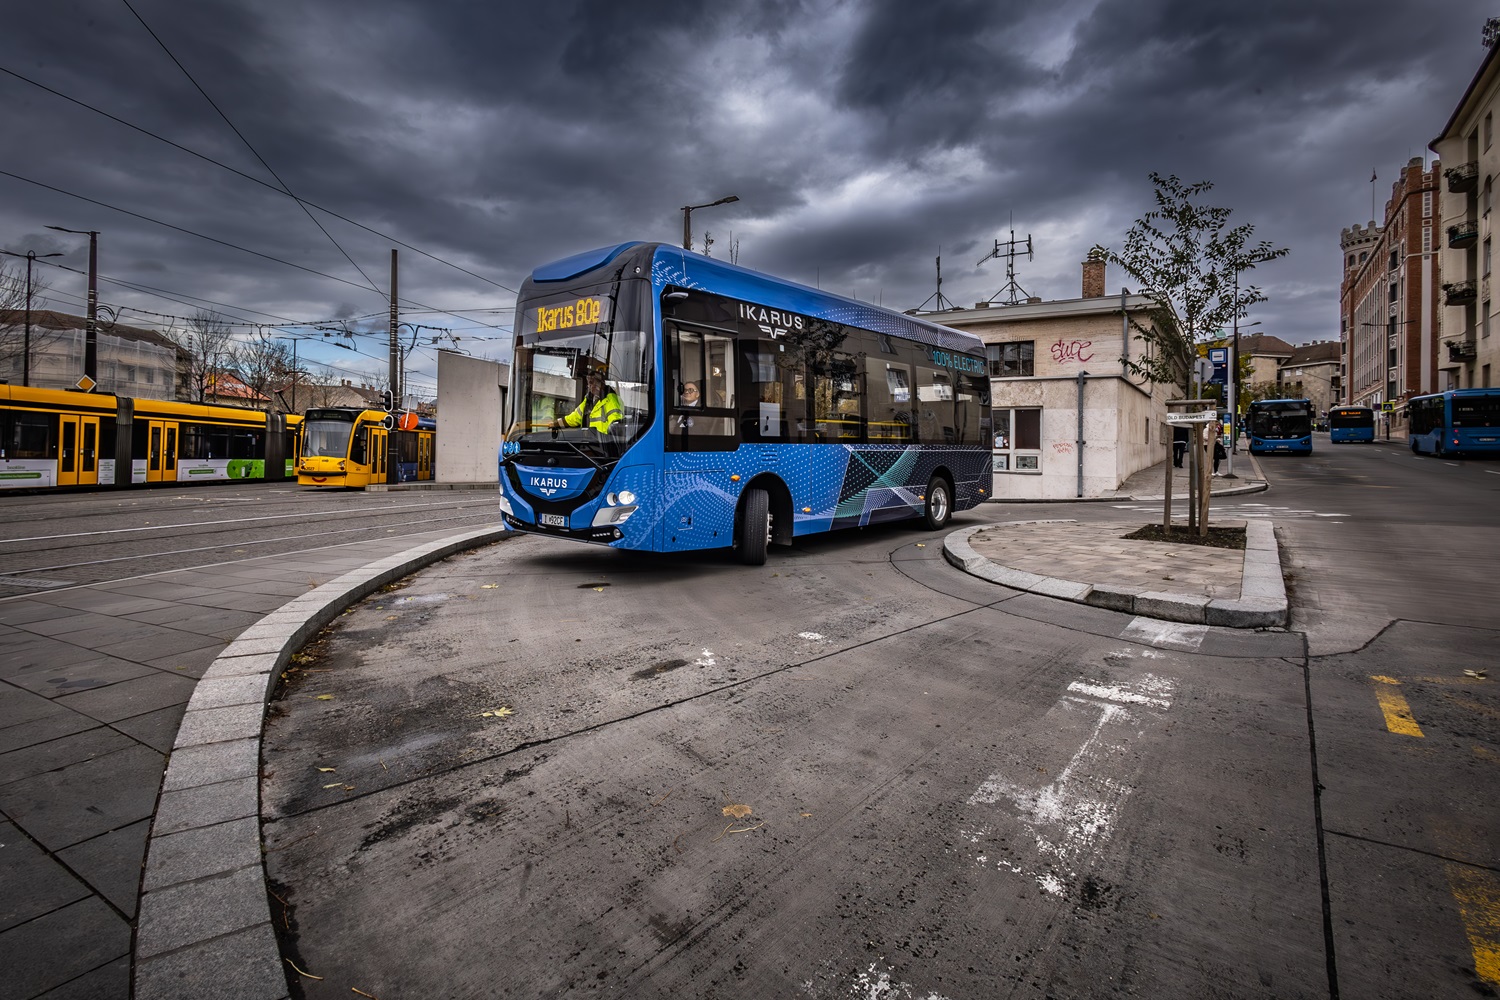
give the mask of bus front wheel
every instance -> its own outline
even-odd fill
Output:
[[[940,530],[948,524],[951,514],[951,492],[947,480],[940,476],[934,476],[927,485],[924,513],[924,521],[929,530]]]
[[[763,489],[748,489],[745,494],[740,510],[737,528],[740,561],[746,565],[756,566],[765,565],[770,531],[769,494]]]

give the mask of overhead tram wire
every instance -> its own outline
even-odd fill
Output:
[[[363,290],[369,290],[365,285],[337,276],[197,232],[157,219],[8,171],[0,169],[0,175],[113,211],[232,249]],[[433,307],[415,300],[398,297],[398,302],[411,304],[433,313],[439,313],[472,322],[473,318]]]
[[[277,173],[197,81],[135,9],[128,0],[121,1],[216,112],[272,176],[287,195],[293,199],[308,217],[340,252],[377,294],[383,294],[381,290],[333,236],[290,189]]]
[[[0,72],[15,78],[55,96],[202,160],[281,195],[292,197],[290,193],[259,178],[100,109],[0,65]],[[518,294],[517,290],[431,253],[406,243],[394,237],[362,224],[339,213],[310,201],[298,199],[302,204],[413,252],[513,294]]]

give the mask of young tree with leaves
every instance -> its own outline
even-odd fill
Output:
[[[1200,343],[1219,336],[1253,304],[1267,300],[1258,286],[1240,281],[1240,275],[1260,264],[1286,255],[1290,250],[1262,241],[1252,244],[1254,225],[1229,226],[1231,209],[1203,204],[1203,196],[1213,188],[1212,182],[1184,183],[1175,176],[1151,173],[1156,207],[1132,225],[1119,251],[1096,245],[1093,252],[1123,269],[1141,285],[1141,292],[1156,302],[1158,308],[1149,313],[1150,327],[1133,320],[1132,325],[1148,345],[1147,353],[1126,363],[1130,371],[1154,383],[1175,385],[1190,399],[1192,372]],[[1207,489],[1199,499],[1198,533],[1207,534]]]

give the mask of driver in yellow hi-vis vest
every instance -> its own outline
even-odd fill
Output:
[[[623,413],[623,405],[617,394],[606,385],[603,368],[592,367],[585,378],[586,390],[584,398],[572,412],[553,421],[553,427],[578,427],[587,426],[601,434],[607,434]]]

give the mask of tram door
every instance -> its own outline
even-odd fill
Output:
[[[433,438],[430,434],[418,434],[418,464],[417,479],[425,481],[432,478]]]
[[[97,416],[61,415],[60,420],[60,431],[57,486],[98,485],[97,458],[99,425]]]
[[[387,464],[388,430],[372,425],[369,430],[370,435],[369,444],[372,452],[369,456],[370,464],[370,483],[387,483]]]
[[[147,482],[175,482],[177,478],[178,421],[149,420],[147,464]]]

